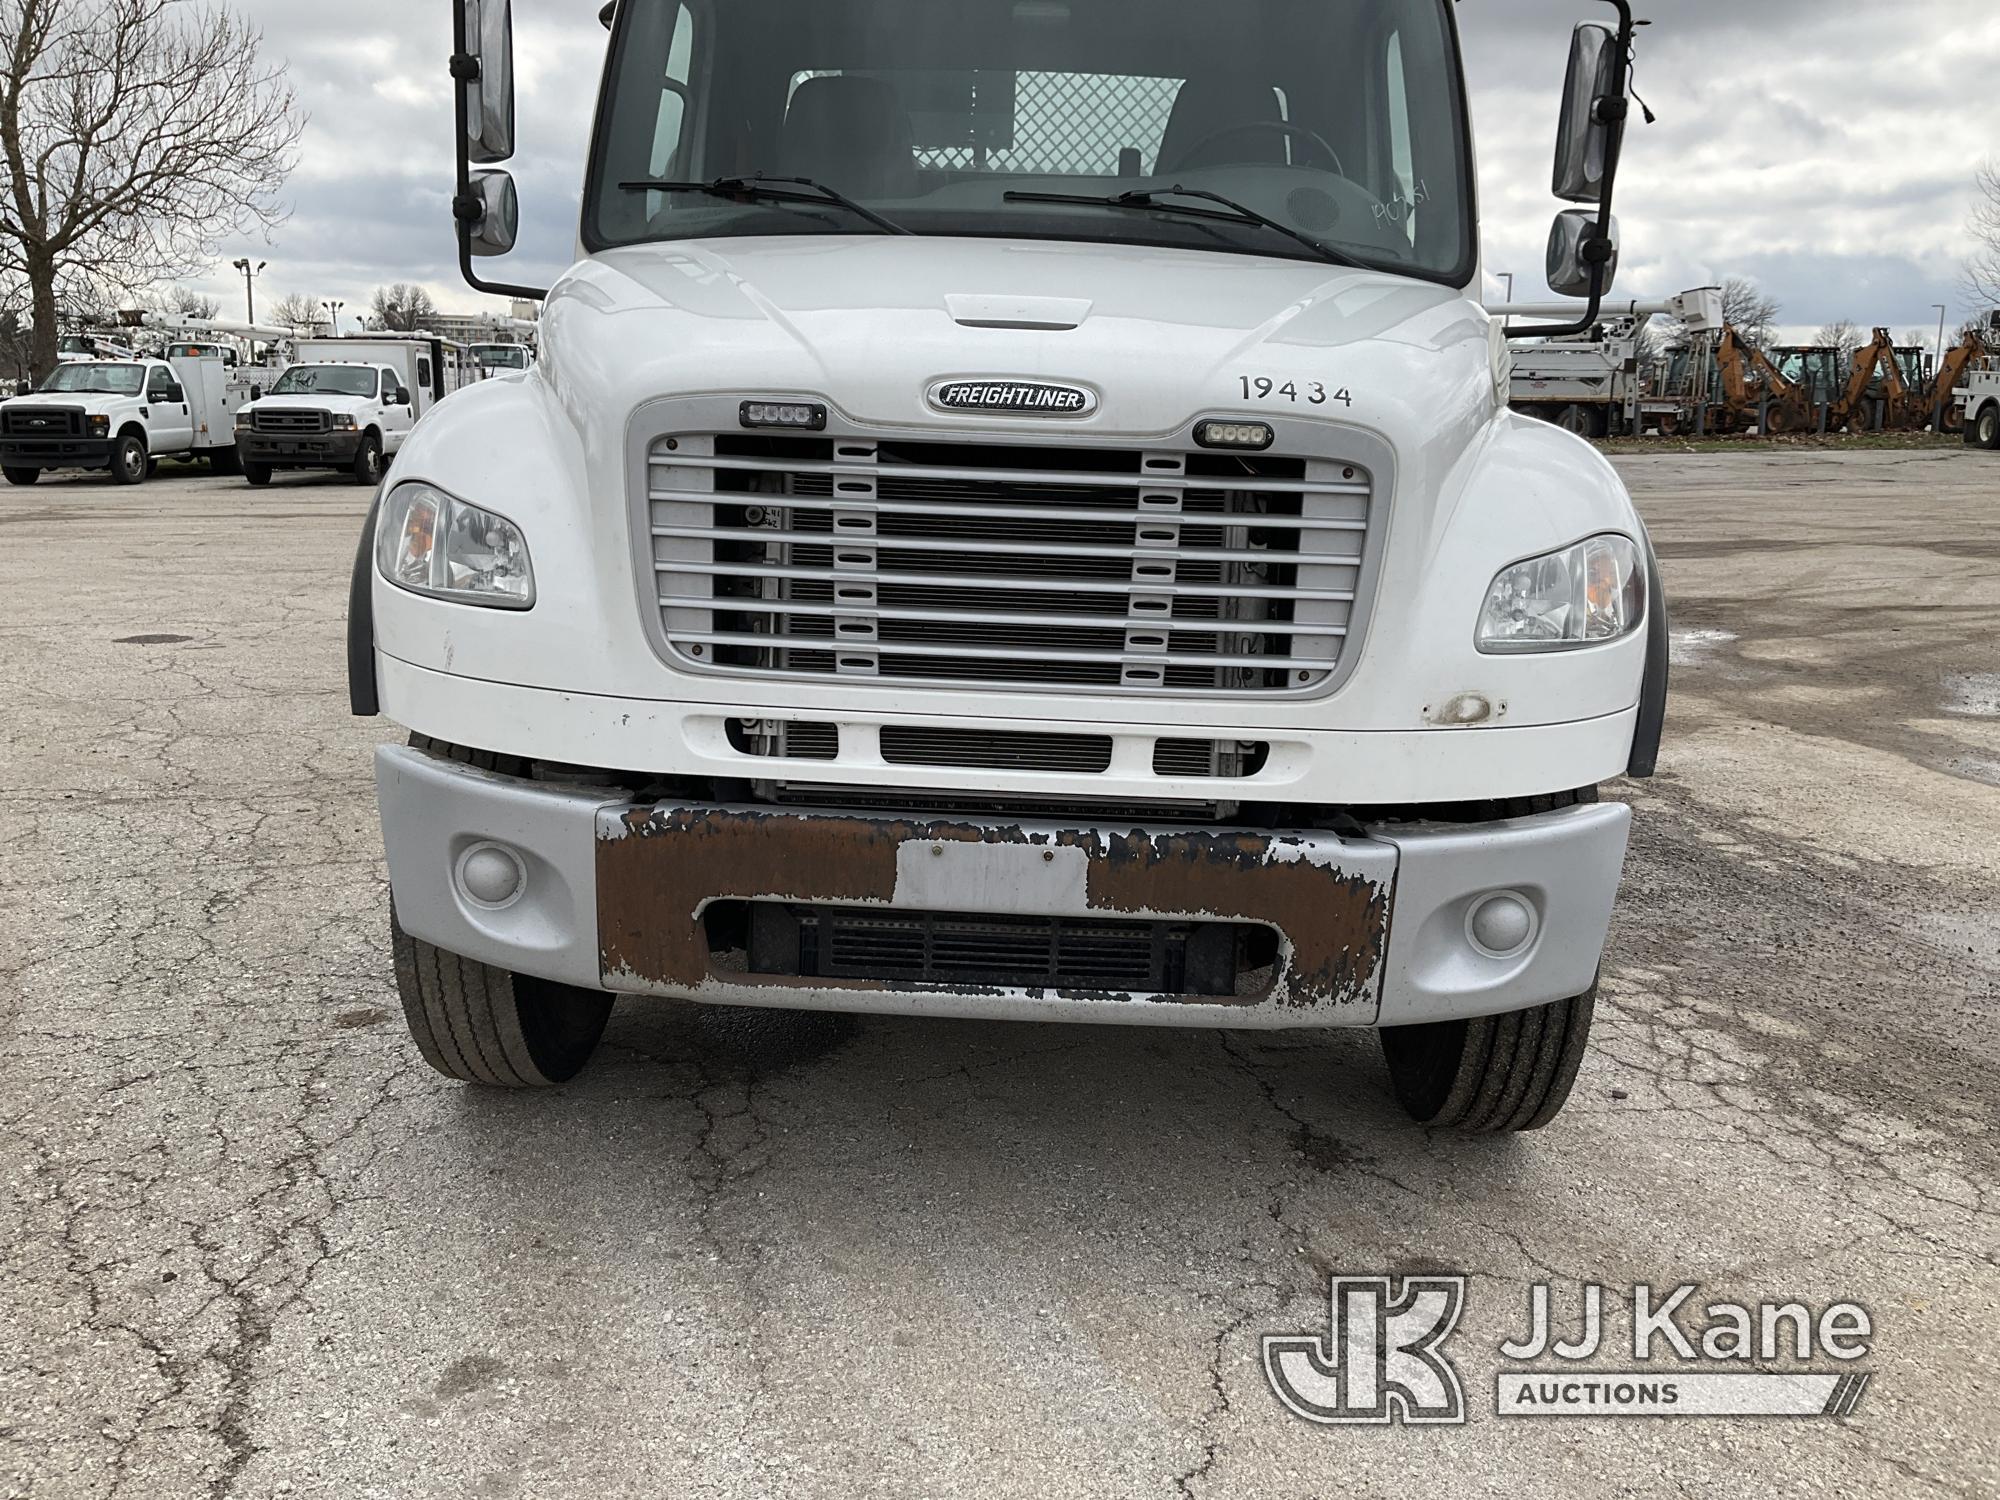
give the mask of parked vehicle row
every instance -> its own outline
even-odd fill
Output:
[[[482,366],[465,347],[435,337],[301,340],[293,362],[264,390],[265,372],[236,367],[215,344],[174,344],[165,358],[129,357],[76,360],[60,364],[38,390],[0,403],[0,471],[12,485],[29,485],[51,469],[105,470],[118,484],[142,483],[165,457],[204,459],[217,474],[242,474],[252,485],[268,485],[276,469],[344,469],[361,485],[375,486],[417,420],[446,395],[482,377]]]

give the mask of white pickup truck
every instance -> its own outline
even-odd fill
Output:
[[[237,410],[234,433],[243,474],[251,485],[267,485],[278,468],[332,469],[349,471],[359,485],[379,485],[389,461],[401,448],[416,419],[414,399],[405,374],[384,362],[293,363],[273,382],[267,394]]]
[[[1667,622],[1652,547],[1617,472],[1588,442],[1509,411],[1509,331],[1483,307],[1470,125],[1452,0],[1054,0],[731,0],[618,0],[581,215],[582,259],[547,292],[534,368],[464,390],[411,436],[358,547],[350,612],[351,701],[413,731],[376,757],[398,985],[417,1048],[445,1075],[494,1086],[544,1086],[572,1076],[596,1047],[613,998],[1125,1025],[1379,1028],[1395,1093],[1417,1120],[1473,1132],[1528,1130],[1556,1115],[1583,1055],[1632,812],[1600,786],[1653,771],[1667,689]],[[1597,321],[1616,257],[1611,205],[1635,20],[1621,0],[1616,27],[1578,27],[1563,101],[1555,180],[1549,282],[1575,315],[1516,335],[1563,336]],[[482,291],[537,295],[478,275],[470,258],[511,248],[520,210],[504,161],[515,147],[507,0],[455,3],[461,269]]]
[[[234,473],[236,464],[233,413],[247,394],[218,357],[186,357],[177,359],[83,360],[60,363],[35,392],[0,402],[0,470],[10,484],[29,485],[51,469],[107,469],[115,483],[136,484],[146,480],[163,457],[206,458],[216,473]]]

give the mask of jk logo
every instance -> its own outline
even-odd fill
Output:
[[[1466,1283],[1465,1277],[1405,1277],[1396,1296],[1387,1277],[1333,1277],[1328,1328],[1326,1334],[1266,1335],[1262,1341],[1264,1370],[1277,1397],[1297,1416],[1321,1424],[1463,1424],[1467,1418],[1459,1372],[1440,1348],[1461,1316]]]

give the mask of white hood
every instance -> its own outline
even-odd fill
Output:
[[[1493,410],[1487,317],[1458,291],[1400,277],[1305,261],[1115,245],[883,236],[800,236],[681,242],[618,249],[582,263],[552,292],[543,321],[542,372],[584,432],[654,396],[723,392],[818,395],[863,423],[937,422],[924,400],[932,382],[955,377],[1037,378],[1091,385],[1103,402],[1094,417],[1064,424],[1099,434],[1164,432],[1200,411],[1261,406],[1281,415],[1320,416],[1392,432],[1413,419],[1435,435],[1442,398],[1478,421]],[[1245,401],[1243,378],[1298,382],[1300,397]],[[1314,405],[1307,381],[1324,386],[1330,400]],[[1048,418],[1013,418],[1013,423],[1048,428]],[[982,413],[982,425],[1008,424]]]

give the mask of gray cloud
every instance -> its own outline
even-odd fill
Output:
[[[1641,0],[1656,23],[1642,31],[1636,84],[1661,121],[1632,129],[1618,204],[1625,246],[1621,293],[1667,293],[1732,274],[1755,275],[1783,304],[1782,324],[1805,329],[1835,318],[1913,326],[1933,323],[1938,300],[1962,316],[1954,290],[1974,165],[2000,134],[2000,96],[1986,78],[2000,50],[2000,6],[1854,0]],[[264,29],[268,48],[286,58],[313,118],[290,193],[295,213],[267,247],[240,246],[270,260],[259,301],[296,291],[360,303],[378,282],[425,281],[448,306],[482,305],[456,278],[448,205],[451,165],[448,0],[236,0]],[[1513,271],[1523,294],[1536,290],[1552,201],[1547,190],[1555,108],[1571,25],[1612,15],[1593,0],[1463,0],[1457,5],[1478,132],[1485,260],[1490,272]],[[507,278],[545,284],[571,260],[590,112],[605,49],[595,0],[516,0],[522,155],[514,164],[525,212],[521,250],[504,265]],[[235,308],[242,290],[225,266],[207,284]]]

